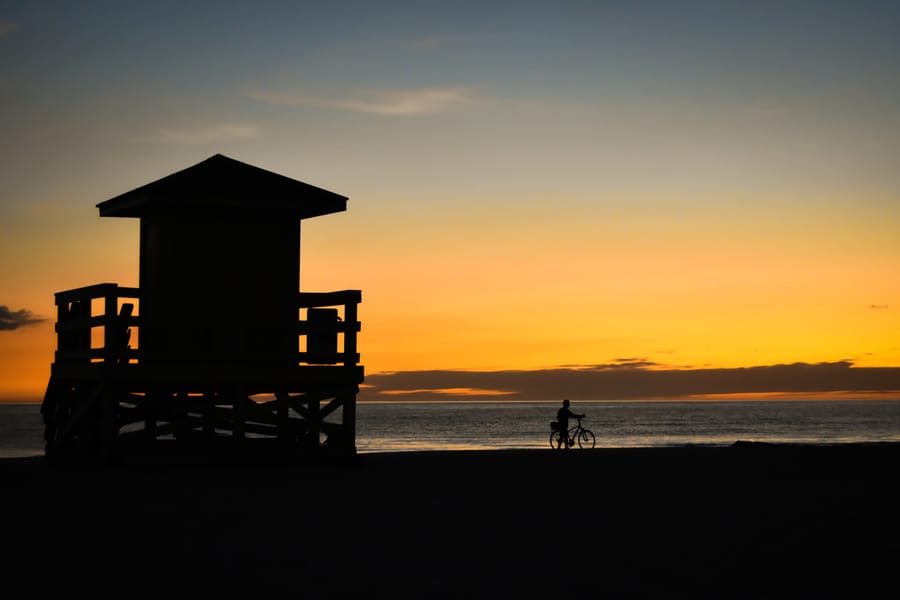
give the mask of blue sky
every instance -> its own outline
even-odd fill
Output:
[[[14,186],[31,173],[36,156],[71,165],[64,173],[75,177],[84,161],[157,151],[159,144],[184,145],[254,139],[276,151],[307,144],[328,146],[351,135],[362,154],[384,146],[388,132],[397,137],[399,159],[414,159],[425,136],[430,147],[443,135],[451,147],[492,134],[500,148],[487,148],[493,157],[504,149],[519,160],[526,144],[539,154],[563,156],[576,183],[580,174],[577,154],[629,152],[635,144],[650,156],[649,143],[691,137],[707,157],[708,146],[748,144],[748,152],[774,137],[791,138],[795,155],[830,137],[882,145],[862,154],[869,160],[895,137],[900,99],[898,12],[896,3],[564,2],[337,2],[333,3],[5,2],[0,60],[4,85],[5,181]],[[443,123],[373,122],[365,117],[446,113]],[[467,115],[462,123],[452,121],[454,108]],[[437,159],[453,160],[458,154],[438,153]],[[761,115],[770,118],[758,132]]]

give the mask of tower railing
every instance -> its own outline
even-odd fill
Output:
[[[56,293],[57,321],[55,328],[57,335],[56,363],[102,363],[106,364],[127,363],[138,358],[138,350],[125,336],[129,329],[136,342],[140,323],[135,304],[140,298],[140,290],[136,288],[122,287],[112,283],[103,283]],[[132,310],[120,312],[120,305],[130,304]]]
[[[57,321],[55,329],[57,334],[57,348],[54,359],[57,364],[98,364],[125,367],[139,364],[147,357],[140,349],[140,332],[142,321],[140,314],[141,289],[103,283],[56,293]],[[298,319],[295,324],[298,343],[295,361],[296,366],[310,365],[356,367],[361,359],[357,349],[357,334],[362,329],[358,316],[358,305],[361,301],[361,292],[356,289],[330,292],[298,292],[296,300]],[[172,358],[177,358],[177,351],[172,353]],[[192,359],[204,359],[193,354]],[[209,359],[214,361],[216,356],[211,354]]]

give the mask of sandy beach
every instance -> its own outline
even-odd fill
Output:
[[[34,594],[69,592],[137,597],[231,593],[264,597],[329,598],[333,597],[500,598],[549,596],[694,598],[829,597],[872,597],[878,589],[895,590],[895,571],[900,555],[900,445],[791,446],[741,444],[723,448],[609,449],[561,452],[538,450],[365,454],[348,464],[205,466],[140,465],[51,468],[40,458],[2,459],[5,578]]]

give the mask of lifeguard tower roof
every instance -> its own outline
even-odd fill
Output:
[[[100,203],[97,206],[102,217],[140,217],[158,215],[220,215],[269,214],[273,216],[287,216],[302,219],[345,211],[348,198],[338,194],[217,154],[202,162]]]

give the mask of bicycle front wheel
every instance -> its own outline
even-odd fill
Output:
[[[579,447],[582,448],[595,448],[595,437],[593,433],[589,430],[583,429],[577,438]]]
[[[556,449],[560,448],[561,440],[560,432],[557,430],[553,430],[550,435],[550,444],[551,448]]]

